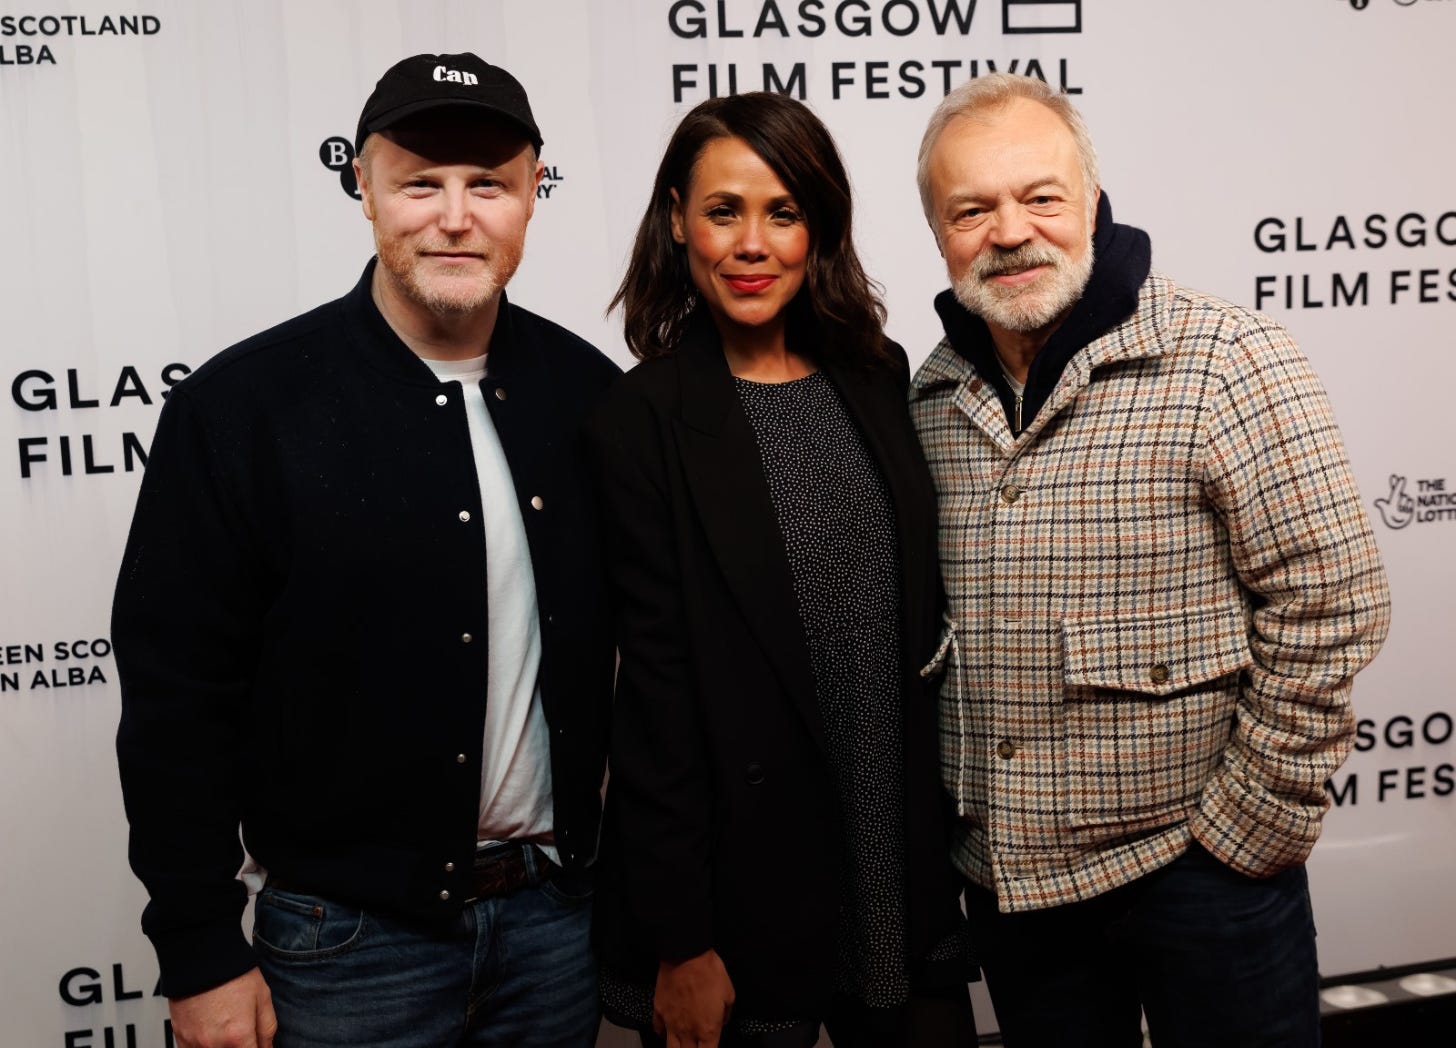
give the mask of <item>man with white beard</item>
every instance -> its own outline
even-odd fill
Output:
[[[1319,1037],[1318,971],[1304,864],[1328,804],[1323,785],[1352,747],[1351,679],[1383,643],[1390,615],[1386,580],[1325,393],[1287,332],[1264,315],[1185,289],[1152,269],[1148,235],[1113,221],[1086,126],[1066,98],[1037,80],[999,74],[972,81],[948,95],[931,120],[918,155],[920,197],[954,287],[935,300],[946,334],[914,378],[911,409],[938,489],[941,557],[950,621],[940,689],[943,780],[957,807],[952,857],[965,878],[972,933],[1005,1042],[1011,1048],[1141,1045],[1140,1011],[1159,1046],[1317,1045]]]
[[[541,135],[520,82],[472,54],[420,55],[396,63],[380,80],[358,119],[356,173],[377,252],[350,293],[223,351],[173,388],[158,424],[117,588],[112,627],[123,697],[118,747],[134,868],[151,895],[141,923],[156,948],[178,1048],[262,1048],[284,1046],[591,1045],[598,1025],[595,965],[589,948],[590,900],[615,657],[590,495],[576,440],[579,424],[619,369],[579,337],[507,300],[504,290],[519,264],[541,177]],[[250,942],[239,926],[251,881],[264,877]],[[244,872],[240,836],[259,869]]]

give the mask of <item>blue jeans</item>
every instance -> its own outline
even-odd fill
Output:
[[[967,907],[973,941],[1007,1048],[1140,1048],[1140,1012],[1145,1014],[1155,1048],[1312,1048],[1320,1043],[1319,989],[1314,929],[1305,870],[1300,865],[1266,879],[1252,879],[1227,868],[1196,843],[1173,863],[1130,884],[1083,902],[1016,914],[999,914],[992,894],[972,885],[967,891]]]
[[[599,1024],[595,967],[589,944],[591,901],[590,874],[571,873],[540,881],[534,874],[548,862],[533,848],[528,850],[533,883],[509,895],[467,903],[452,924],[439,926],[370,911],[312,895],[266,886],[257,898],[254,939],[261,971],[270,989],[279,1024],[276,1048],[439,1048],[468,1045],[494,1048],[592,1046]]]

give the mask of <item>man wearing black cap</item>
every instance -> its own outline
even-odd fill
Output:
[[[505,71],[463,54],[412,56],[388,70],[365,105],[358,127],[356,173],[378,252],[350,294],[225,350],[173,389],[159,420],[118,584],[112,624],[124,703],[117,744],[135,869],[151,895],[142,923],[157,950],[179,1048],[285,1045],[589,1045],[596,1035],[596,993],[587,935],[613,658],[589,496],[576,456],[576,426],[618,369],[583,340],[506,300],[541,176],[541,137],[522,86]],[[264,881],[251,945],[239,926],[249,882]]]

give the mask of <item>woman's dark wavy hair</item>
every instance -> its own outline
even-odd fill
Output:
[[[626,274],[607,311],[623,306],[625,337],[632,354],[642,359],[670,355],[679,346],[700,299],[688,268],[685,247],[673,239],[671,227],[672,190],[685,202],[692,170],[706,145],[717,138],[740,137],[770,167],[794,198],[804,217],[810,238],[805,283],[788,307],[787,327],[789,340],[814,358],[860,366],[889,361],[883,331],[885,311],[879,287],[866,276],[853,244],[851,192],[843,162],[828,130],[805,105],[779,93],[756,92],[706,100],[690,111],[675,130],[658,170],[651,197],[637,233]]]

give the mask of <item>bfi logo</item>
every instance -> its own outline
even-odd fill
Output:
[[[341,185],[345,193],[356,200],[362,199],[352,165],[355,154],[353,144],[345,138],[334,136],[325,140],[319,147],[319,159],[325,167],[338,173]]]

